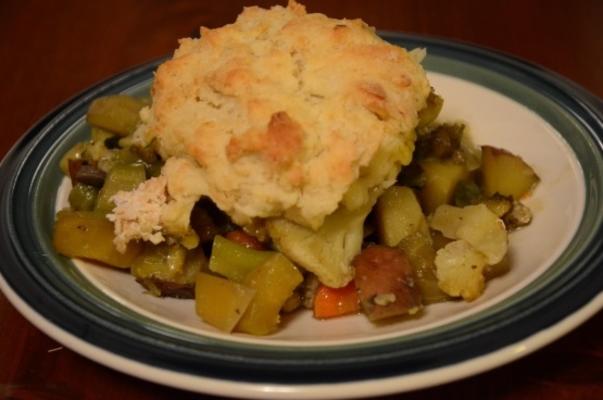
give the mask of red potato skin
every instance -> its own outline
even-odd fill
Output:
[[[356,269],[355,284],[358,289],[360,301],[364,311],[371,321],[375,321],[416,312],[421,308],[421,296],[412,265],[403,251],[399,249],[381,245],[371,245],[363,250],[354,260],[353,264]],[[393,302],[385,305],[379,305],[374,302],[376,296],[392,294],[396,297]]]
[[[226,233],[225,237],[230,240],[247,248],[258,250],[267,250],[266,246],[260,241],[258,239],[242,230],[237,230]]]

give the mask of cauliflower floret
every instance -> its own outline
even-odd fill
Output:
[[[483,270],[486,265],[493,265],[501,261],[507,252],[507,232],[503,221],[499,218],[483,204],[460,208],[448,205],[439,206],[430,219],[430,226],[439,231],[447,238],[456,239],[437,252],[435,262],[439,287],[447,294],[454,297],[462,296],[465,300],[470,301],[478,297],[484,289],[485,281]]]
[[[110,221],[114,222],[114,228],[115,236],[114,243],[118,251],[125,252],[127,244],[130,240],[140,239],[157,244],[165,240],[162,232],[161,215],[167,201],[167,195],[166,191],[167,181],[163,175],[159,177],[152,178],[140,184],[134,191],[121,191],[112,197],[116,205],[112,212],[106,216]]]
[[[272,219],[267,222],[267,226],[270,236],[278,249],[299,265],[315,274],[322,284],[332,287],[343,287],[354,278],[354,270],[351,264],[354,257],[360,253],[363,239],[363,226],[365,220],[376,200],[376,196],[372,195],[364,206],[351,211],[341,206],[336,212],[328,216],[317,232],[283,218]]]
[[[508,246],[507,239],[507,232],[503,221],[490,211],[486,205],[481,204],[461,208],[448,205],[443,205],[437,208],[430,220],[430,226],[439,231],[446,237],[452,239],[462,239],[469,243],[473,248],[480,252],[486,257],[488,264],[493,265],[501,261],[507,251]]]
[[[486,260],[485,256],[473,248],[469,243],[464,240],[458,240],[448,244],[443,248],[437,251],[435,261],[437,275],[439,287],[447,294],[454,297],[462,296],[467,301],[471,301],[480,296],[484,289],[485,283],[485,279],[483,275],[483,270],[486,265]]]

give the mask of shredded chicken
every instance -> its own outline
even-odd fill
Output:
[[[112,212],[106,217],[115,224],[115,236],[114,243],[118,251],[125,252],[127,244],[130,240],[141,239],[156,244],[165,241],[162,231],[161,218],[163,208],[167,202],[167,194],[166,190],[167,182],[165,177],[152,178],[140,184],[135,190],[127,192],[121,191],[112,197],[116,205]]]

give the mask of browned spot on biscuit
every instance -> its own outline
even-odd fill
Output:
[[[280,167],[289,166],[300,152],[303,144],[303,130],[300,125],[296,122],[285,112],[281,111],[273,114],[267,128],[263,133],[256,130],[249,130],[242,135],[231,139],[226,148],[227,156],[232,163],[246,154],[255,153],[260,153],[269,164]]]
[[[363,105],[371,112],[376,115],[379,119],[384,120],[389,117],[389,113],[387,109],[387,94],[381,85],[377,83],[367,82],[363,82],[358,85],[358,87]]]
[[[286,112],[282,111],[273,114],[267,129],[264,144],[263,152],[265,157],[270,161],[279,165],[289,165],[301,150],[303,138],[303,130],[299,124],[289,117]]]

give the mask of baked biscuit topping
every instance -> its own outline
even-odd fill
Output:
[[[401,166],[410,163],[418,111],[423,107],[430,90],[424,71],[413,55],[382,40],[361,20],[332,19],[320,14],[307,14],[304,7],[292,1],[287,7],[276,6],[269,9],[247,7],[234,23],[217,29],[201,28],[201,39],[183,39],[173,58],[159,67],[152,90],[153,105],[142,114],[144,122],[137,135],[147,143],[155,139],[162,158],[187,161],[167,163],[180,168],[165,168],[171,212],[161,216],[168,233],[182,231],[183,216],[202,195],[207,195],[238,224],[246,225],[256,218],[281,217],[317,230],[327,215],[333,213],[342,202],[350,210],[370,201],[369,191],[380,191],[392,184]],[[171,194],[170,183],[181,180],[183,167],[190,168],[186,186],[180,185],[178,195]]]

